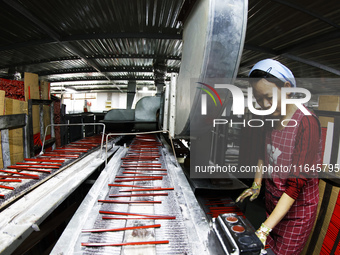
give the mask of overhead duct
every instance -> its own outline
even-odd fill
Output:
[[[202,128],[201,124],[207,122],[207,116],[202,116],[201,111],[201,98],[202,90],[196,89],[200,85],[195,82],[211,83],[211,79],[220,83],[231,83],[236,77],[244,43],[247,20],[247,12],[248,8],[246,0],[201,0],[196,3],[184,25],[183,40],[183,48],[180,72],[177,80],[176,95],[176,111],[175,135],[180,136],[185,136],[192,135],[196,126]],[[221,107],[209,107],[209,119],[221,114]],[[227,105],[229,94],[225,91],[219,92],[223,106]]]
[[[136,82],[135,80],[133,81],[129,81],[128,83],[127,100],[127,109],[132,109],[132,105],[135,97],[136,91]]]
[[[167,70],[167,61],[164,59],[156,59],[153,64],[153,68],[155,80],[155,84],[157,92],[157,94],[155,95],[160,96],[162,93],[163,89],[165,85],[165,82]]]

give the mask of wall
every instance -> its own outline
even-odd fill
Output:
[[[90,109],[88,109],[92,112],[99,112],[108,111],[110,108],[106,108],[106,103],[110,98],[111,100],[111,108],[114,108],[125,109],[126,107],[127,95],[126,93],[96,93],[96,99],[87,99],[87,101],[91,103]],[[84,110],[84,100],[78,100],[64,99],[63,102],[66,106],[66,113],[76,113],[83,112]],[[108,97],[109,94],[109,99]]]

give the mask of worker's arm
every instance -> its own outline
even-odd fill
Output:
[[[276,206],[265,222],[261,224],[260,228],[256,231],[256,234],[263,244],[265,247],[267,237],[271,231],[284,217],[288,212],[295,201],[294,199],[289,196],[285,193],[283,193]]]
[[[251,188],[245,190],[236,200],[236,202],[240,202],[239,201],[243,202],[243,201],[246,197],[251,196],[250,201],[252,201],[257,198],[260,192],[262,182],[262,178],[263,174],[262,169],[263,163],[264,163],[262,159],[259,159],[258,162],[258,167],[256,172],[255,175],[254,181]]]
[[[260,185],[262,184],[263,173],[262,169],[263,163],[264,165],[264,160],[260,159],[258,161],[257,167],[258,166],[257,172],[255,174],[254,182],[255,182]]]
[[[289,196],[285,193],[283,193],[272,213],[269,216],[264,223],[264,225],[272,229],[277,225],[288,212],[291,207],[295,201],[294,199]]]

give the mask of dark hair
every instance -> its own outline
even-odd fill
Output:
[[[267,81],[274,83],[277,87],[281,87],[280,88],[284,86],[284,82],[283,82],[279,79],[271,74],[267,71],[267,72],[261,70],[255,69],[250,73],[249,78],[251,78],[253,79],[250,79],[250,83],[253,84],[258,82],[259,80],[264,79],[269,80]]]

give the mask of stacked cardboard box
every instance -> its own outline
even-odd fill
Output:
[[[339,111],[340,105],[340,96],[330,95],[322,95],[320,96],[319,97],[319,103],[318,110],[329,111]],[[324,117],[320,116],[319,119],[322,127],[327,127],[328,122],[333,122],[334,124],[334,119],[330,117]]]
[[[25,73],[24,77],[24,81],[25,101],[22,101],[5,97],[5,91],[0,90],[0,115],[23,114],[28,114],[28,105],[27,101],[30,99],[50,99],[49,92],[49,83],[44,81],[41,82],[39,87],[39,80],[37,74],[29,73]],[[23,132],[22,128],[9,130],[9,141],[10,155],[11,163],[14,164],[18,162],[23,161],[24,157],[23,142]],[[40,134],[40,112],[39,105],[33,105],[32,110],[33,134]],[[50,106],[44,106],[44,126],[45,126],[51,123]],[[0,168],[3,168],[2,149],[0,145]],[[1,134],[0,136],[0,143],[1,141]]]
[[[25,97],[25,99],[26,103],[29,99],[40,99],[39,83],[39,79],[37,74],[29,73],[25,73],[24,76]],[[40,114],[39,106],[35,104],[32,108],[33,126],[33,134],[35,134],[40,133]]]
[[[24,157],[23,150],[23,131],[21,127],[17,129],[13,129],[9,130],[9,138],[10,158],[12,163],[23,161]],[[5,91],[0,91],[0,114],[3,115],[20,114],[24,113],[27,114],[28,107],[27,106],[27,102],[21,101],[15,99],[5,98]],[[2,153],[2,149],[0,145],[0,168],[3,168]]]
[[[340,189],[340,188],[333,186],[331,192],[331,194],[327,208],[323,208],[324,217],[322,226],[320,232],[318,232],[318,239],[316,243],[310,243],[309,239],[308,242],[304,250],[303,255],[311,255],[306,253],[309,246],[313,247],[313,251],[312,255],[320,254],[328,228],[331,218],[334,212],[334,210]],[[339,111],[340,105],[340,96],[332,95],[323,95],[319,97],[319,105],[318,109],[325,111]],[[318,208],[318,216],[321,209],[321,204],[323,200],[323,197],[326,185],[324,181],[320,180],[319,184],[319,188],[320,198]],[[324,117],[320,116],[319,119],[322,127],[326,127],[327,129],[328,122],[334,123],[334,118],[330,117]],[[310,237],[313,235],[314,229]]]
[[[16,163],[24,160],[24,156],[23,143],[24,145],[23,136],[23,131],[22,127],[17,129],[13,129],[9,130],[9,135],[10,155],[11,163],[14,164]],[[22,101],[13,99],[5,98],[5,113],[6,115],[17,114],[27,114],[28,112],[28,106],[27,102]]]

